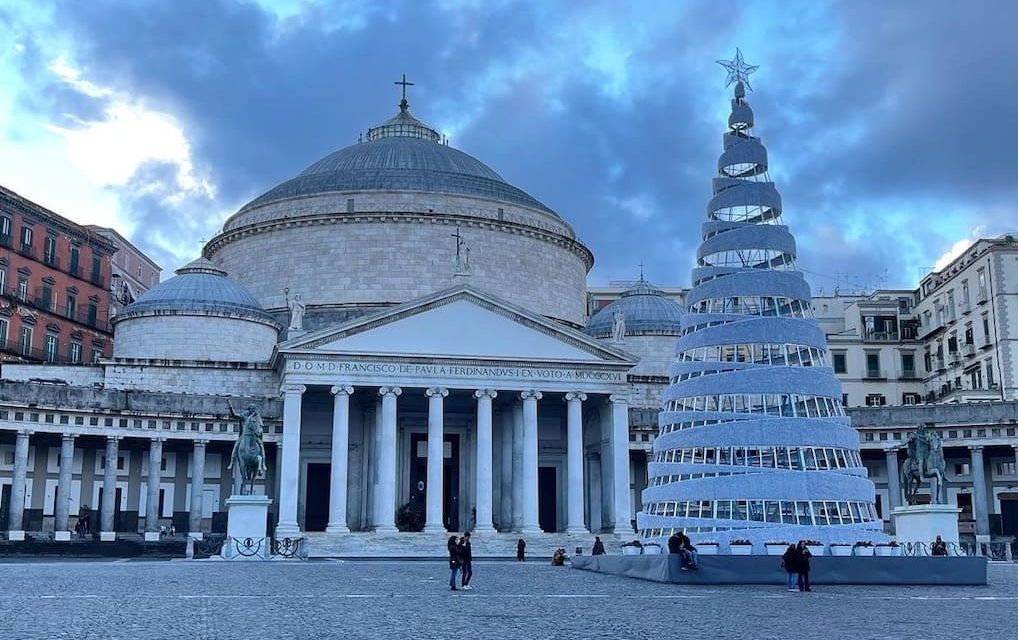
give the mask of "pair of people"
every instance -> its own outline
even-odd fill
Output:
[[[84,538],[85,536],[90,534],[90,512],[88,506],[84,505],[80,510],[79,515],[76,521],[74,529],[79,538]]]
[[[472,548],[470,539],[471,534],[467,531],[462,537],[450,536],[447,545],[449,554],[450,580],[450,590],[457,590],[457,573],[461,574],[460,590],[472,590],[470,583],[472,576]]]
[[[787,574],[787,591],[792,592],[798,591],[803,592],[811,591],[809,579],[811,553],[804,540],[789,546],[782,556],[782,564]]]
[[[680,554],[681,570],[685,571],[698,569],[698,556],[696,548],[691,542],[689,537],[685,535],[683,531],[676,531],[668,540],[668,548],[670,554]]]

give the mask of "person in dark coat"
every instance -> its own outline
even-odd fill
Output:
[[[940,535],[938,535],[932,545],[931,555],[936,556],[948,556],[948,551],[947,546]]]
[[[449,582],[451,590],[457,590],[456,583],[457,573],[461,564],[459,547],[456,536],[450,536],[447,546],[449,557],[449,566],[451,573]]]
[[[798,578],[798,552],[797,545],[790,544],[782,556],[782,566],[787,573],[786,587],[788,592],[794,592],[797,590]]]
[[[691,547],[691,541],[683,532],[677,531],[672,534],[667,543],[668,544],[669,554],[676,554],[680,555],[680,569],[687,570],[691,567],[692,557],[687,547]]]
[[[594,544],[592,550],[592,555],[605,555],[606,551],[604,545],[599,536],[595,536]]]
[[[526,544],[525,540],[521,538],[517,543],[517,550],[516,557],[517,561],[521,562],[525,562],[525,552]]]
[[[461,585],[464,590],[472,590],[470,583],[472,576],[472,550],[470,533],[466,532],[460,540],[459,545],[461,568]]]
[[[809,549],[806,545],[804,541],[799,541],[796,549],[798,577],[798,583],[799,591],[808,593],[811,589],[809,578],[810,568],[810,559],[812,555]]]

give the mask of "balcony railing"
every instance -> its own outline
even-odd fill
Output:
[[[30,361],[37,362],[59,364],[85,364],[79,359],[75,360],[65,353],[53,352],[44,348],[30,347],[20,341],[10,340],[0,340],[0,352],[16,355]]]
[[[866,378],[871,379],[877,379],[884,378],[880,369],[867,369],[866,374]]]
[[[0,296],[29,305],[44,312],[68,319],[96,330],[108,333],[112,332],[112,328],[108,319],[97,311],[93,312],[87,309],[80,311],[67,310],[65,302],[58,301],[54,295],[47,299],[38,289],[35,296],[31,296],[27,291],[22,292],[15,287],[0,288]]]
[[[8,248],[12,247],[12,238],[10,234],[0,234],[0,246]]]
[[[16,251],[22,255],[34,259],[36,255],[33,245],[21,243]]]
[[[976,352],[974,344],[969,342],[963,345],[963,352],[966,357],[973,357]]]
[[[977,304],[985,303],[988,299],[987,289],[985,287],[979,289],[976,296]]]
[[[865,333],[864,340],[872,342],[895,342],[899,341],[899,334],[896,332],[869,331]]]
[[[917,379],[918,377],[915,369],[903,369],[901,373],[900,378],[905,379]]]
[[[60,260],[58,256],[53,253],[45,253],[43,257],[43,262],[48,266],[58,269],[60,269]]]

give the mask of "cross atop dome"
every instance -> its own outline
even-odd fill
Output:
[[[740,50],[737,46],[736,53],[734,60],[716,60],[718,64],[725,68],[728,73],[726,79],[725,87],[730,86],[733,82],[742,83],[750,90],[753,90],[748,81],[748,76],[756,71],[760,65],[750,65],[745,62]]]
[[[407,96],[406,92],[407,86],[413,86],[415,83],[407,81],[405,72],[400,81],[395,81],[394,84],[402,86],[402,98],[399,106],[402,112],[407,112],[409,104],[407,100]]]

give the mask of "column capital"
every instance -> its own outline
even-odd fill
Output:
[[[984,447],[984,445],[979,444],[981,445],[969,445],[968,448],[971,452],[975,453],[979,453],[983,451]]]
[[[30,436],[34,434],[34,430],[26,428],[20,428],[16,430],[16,436]]]
[[[209,439],[197,439],[193,440],[193,446],[196,448],[200,447],[204,447],[209,443]]]
[[[568,402],[577,401],[581,402],[586,400],[587,396],[584,392],[575,391],[573,392],[567,392],[564,396],[564,401]]]
[[[448,396],[449,392],[447,388],[441,387],[430,387],[425,390],[425,395],[430,398],[433,397],[439,397],[443,398]]]
[[[331,387],[330,392],[333,396],[337,396],[341,394],[344,394],[348,396],[354,394],[354,387],[346,384],[342,384]]]
[[[305,385],[293,384],[285,384],[280,386],[280,395],[286,395],[295,394],[302,395],[306,392],[307,388]]]
[[[108,435],[107,438],[107,442],[118,442],[123,439],[124,435]]]
[[[613,394],[609,397],[609,401],[614,404],[617,403],[628,404],[630,400],[629,394]]]
[[[69,441],[73,442],[76,438],[78,434],[66,432],[61,434],[62,440]]]
[[[397,397],[402,394],[402,389],[399,387],[381,387],[378,392],[380,396],[386,396],[391,395]]]
[[[478,399],[485,397],[494,398],[498,395],[496,390],[492,389],[479,389],[474,392],[473,396]],[[1014,445],[1018,447],[1018,444]]]
[[[901,447],[896,445],[892,445],[885,448],[884,451],[886,455],[896,455]]]
[[[540,400],[543,396],[542,392],[536,390],[530,389],[532,390],[527,390],[520,393],[520,398],[523,400],[533,399],[536,400]]]
[[[159,435],[150,437],[150,443],[155,443],[157,442],[161,444],[165,443],[169,439],[163,435]]]

